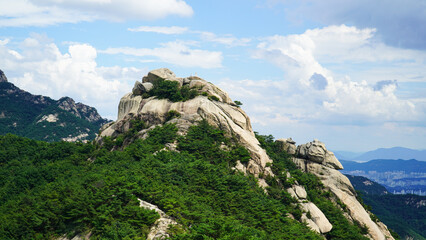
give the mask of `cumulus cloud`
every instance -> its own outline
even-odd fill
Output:
[[[188,31],[188,29],[187,27],[183,27],[173,26],[169,27],[151,26],[139,26],[141,27],[134,28],[130,28],[127,30],[134,32],[151,32],[163,34],[180,34],[184,33]]]
[[[154,1],[146,0],[49,0],[17,0],[13,1],[5,0],[0,0],[1,9],[0,10],[0,26],[43,26],[61,23],[75,23],[84,21],[105,20],[119,21],[130,20],[150,20],[162,18],[171,15],[186,17],[192,16],[193,12],[192,8],[184,0],[158,0]]]
[[[369,62],[380,63],[405,62],[423,62],[426,56],[423,52],[399,49],[387,46],[374,38],[375,29],[361,29],[342,25],[308,30],[303,34],[283,36],[275,36],[264,38],[258,46],[252,57],[269,61],[282,69],[284,73],[284,81],[264,82],[264,88],[257,88],[263,97],[253,101],[265,101],[277,106],[274,110],[275,114],[301,122],[318,122],[338,124],[356,124],[376,123],[389,121],[394,122],[422,122],[425,118],[422,110],[424,103],[410,99],[402,99],[397,96],[397,80],[385,81],[378,79],[368,81],[361,79],[352,79],[348,76],[336,73],[324,66],[323,62],[333,66],[348,62],[352,64]],[[252,109],[258,116],[262,115],[271,121],[278,118],[272,115],[267,115],[259,110]],[[255,90],[245,82],[241,80],[240,84],[249,91]],[[272,95],[278,88],[280,93]]]
[[[223,57],[221,52],[204,50],[200,49],[194,49],[190,47],[195,43],[191,42],[175,41],[161,44],[161,47],[151,49],[147,48],[132,48],[128,47],[114,48],[109,48],[99,52],[106,54],[121,54],[140,57],[155,57],[159,61],[173,64],[178,66],[189,67],[214,68],[218,68],[222,66],[222,61]]]
[[[56,45],[46,37],[41,35],[34,35],[17,44],[19,45],[19,51],[8,45],[0,46],[0,56],[2,56],[2,69],[7,74],[9,81],[15,84],[19,87],[32,93],[46,95],[56,99],[64,96],[68,96],[84,103],[96,107],[105,116],[114,116],[116,113],[115,107],[121,96],[131,88],[131,84],[142,76],[142,71],[134,68],[112,67],[98,67],[96,61],[97,55],[97,51],[93,46],[86,44],[74,44],[70,45],[66,53],[61,53]]]
[[[211,32],[207,32],[203,31],[205,32],[197,32],[199,33],[202,40],[207,41],[218,43],[229,46],[246,46],[252,40],[249,38],[238,38],[230,34],[222,35],[224,36],[219,36]]]
[[[282,3],[287,12],[288,18],[294,20],[303,21],[307,18],[315,21],[319,21],[325,24],[350,24],[362,28],[376,28],[378,33],[387,44],[398,47],[417,49],[426,49],[426,28],[423,26],[426,21],[426,3],[422,0],[407,0],[403,1],[397,0],[378,0],[374,1],[362,0],[351,0],[347,1],[331,0],[323,0],[319,1],[315,0],[268,0],[275,8],[277,3]]]

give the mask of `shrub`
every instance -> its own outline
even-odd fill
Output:
[[[170,111],[166,113],[166,122],[174,118],[177,118],[181,116],[181,114],[175,110],[170,110]]]
[[[219,101],[219,98],[213,95],[212,95],[208,97],[209,100],[214,101]]]

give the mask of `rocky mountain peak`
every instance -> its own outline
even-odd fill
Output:
[[[77,117],[88,121],[92,123],[96,123],[103,124],[107,123],[109,121],[106,119],[104,119],[100,116],[95,108],[88,106],[82,103],[76,103],[72,98],[68,97],[61,97],[57,102],[58,107],[66,111],[71,113]]]
[[[185,135],[190,126],[194,125],[202,120],[206,120],[209,124],[222,130],[229,136],[231,136],[249,151],[251,159],[245,165],[238,160],[235,168],[245,174],[251,174],[258,178],[259,185],[265,189],[268,185],[264,178],[274,175],[270,167],[273,162],[269,157],[256,138],[251,125],[250,120],[246,113],[232,101],[228,94],[211,83],[201,78],[193,76],[182,78],[177,77],[173,72],[166,68],[162,68],[150,72],[142,78],[142,82],[136,82],[131,92],[122,97],[119,104],[117,121],[105,125],[101,128],[101,132],[96,141],[101,144],[105,136],[115,138],[127,132],[132,126],[132,120],[138,119],[143,121],[148,127],[136,133],[138,138],[146,138],[148,131],[156,126],[169,123],[175,124],[178,129],[178,134]],[[373,239],[393,239],[386,227],[381,223],[373,222],[370,218],[368,213],[356,199],[356,194],[349,180],[342,174],[338,170],[343,168],[332,152],[327,150],[324,143],[317,140],[297,146],[292,138],[277,140],[277,145],[282,150],[293,156],[292,159],[301,170],[318,176],[326,188],[334,195],[336,200],[342,202],[348,207],[347,218],[352,221],[356,221],[368,227],[369,235]],[[318,207],[313,203],[308,201],[304,188],[296,183],[286,190],[298,201],[304,212],[301,220],[306,222],[310,228],[324,235],[332,229],[332,225]]]
[[[7,78],[3,71],[1,69],[0,71],[0,82],[8,82]]]
[[[227,93],[214,85],[201,78],[192,76],[184,78],[177,78],[174,73],[168,69],[164,68],[161,69],[153,70],[143,77],[142,82],[136,82],[132,91],[121,98],[118,110],[118,118],[116,122],[104,126],[97,141],[101,142],[103,137],[109,136],[114,137],[127,131],[130,127],[130,120],[135,119],[143,120],[150,127],[167,123],[175,123],[179,130],[178,133],[182,135],[186,133],[189,127],[204,119],[211,125],[219,128],[225,132],[228,136],[235,136],[243,146],[249,150],[252,159],[245,165],[238,163],[237,168],[243,172],[252,174],[256,176],[263,175],[261,176],[273,175],[272,171],[266,164],[273,162],[259,145],[251,126],[249,118],[244,111],[233,102]],[[172,100],[161,96],[164,93],[173,94],[178,93],[182,95]],[[262,187],[267,185],[264,179],[260,179],[259,183]],[[143,129],[139,134],[143,138],[147,131]],[[170,113],[174,113],[177,117],[169,119]]]

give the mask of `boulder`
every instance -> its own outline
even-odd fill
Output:
[[[297,185],[296,184],[293,188],[296,194],[299,199],[306,199],[307,197],[307,193],[305,189],[304,188],[304,187]]]
[[[141,82],[137,81],[136,81],[132,90],[133,95],[142,95],[145,91],[145,90]]]
[[[304,212],[309,212],[311,217],[310,218],[315,224],[318,228],[321,233],[326,233],[330,231],[331,231],[332,227],[331,223],[329,221],[326,217],[322,212],[314,203],[309,202],[307,203],[301,203],[302,208]]]
[[[327,150],[324,144],[318,140],[316,138],[314,141],[304,144],[298,146],[296,150],[296,156],[300,158],[304,159],[318,163],[337,169],[343,169],[343,167],[339,161],[338,161],[333,152]]]
[[[294,155],[296,152],[297,148],[295,144],[296,142],[291,139],[293,138],[288,138],[286,139],[277,139],[276,142],[280,150],[287,152],[289,154]]]
[[[145,93],[150,91],[153,87],[153,84],[150,82],[142,83],[138,81],[136,81],[132,90],[132,94],[136,96],[141,95]]]
[[[143,83],[148,83],[146,82],[154,83],[158,81],[165,80],[173,81],[177,81],[181,87],[183,84],[183,79],[181,78],[177,78],[175,74],[170,70],[166,68],[161,68],[149,72],[146,77],[145,75],[142,80]]]

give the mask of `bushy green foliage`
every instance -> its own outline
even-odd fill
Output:
[[[207,97],[209,98],[208,99],[212,101],[219,101],[219,98],[217,96],[211,95]]]
[[[158,217],[157,213],[139,207],[137,197],[156,205],[178,221],[180,225],[174,228],[172,239],[321,239],[321,237],[296,221],[286,217],[289,206],[283,201],[265,194],[263,189],[259,188],[254,177],[245,176],[231,169],[235,161],[247,158],[247,153],[234,143],[232,139],[224,137],[223,132],[210,126],[204,121],[197,126],[191,127],[186,137],[178,137],[176,126],[169,124],[156,128],[150,132],[148,138],[137,140],[121,151],[112,151],[89,144],[57,143],[38,142],[10,135],[0,137],[0,239],[50,239],[67,234],[71,237],[77,233],[91,231],[93,239],[144,239],[150,227]],[[180,152],[162,150],[166,143],[172,143],[176,141]]]
[[[181,116],[181,114],[175,110],[169,110],[171,111],[167,112],[166,117],[166,122],[174,118],[177,118]]]
[[[241,102],[237,100],[235,100],[234,103],[238,106],[244,105],[241,103],[243,102]]]
[[[402,240],[410,236],[415,239],[426,240],[426,207],[418,204],[426,200],[426,196],[409,195],[411,194],[403,195],[395,195],[391,194],[383,195],[362,194],[361,196],[365,203],[372,206],[372,212],[380,218],[387,226],[395,231],[393,234],[401,236]]]
[[[179,82],[175,81],[164,80],[158,79],[160,80],[153,82],[154,86],[152,90],[148,92],[148,96],[155,96],[159,99],[168,99],[173,102],[186,101],[190,99],[194,98],[199,95],[197,91],[195,89],[191,89],[187,86],[183,86],[181,87],[179,86]]]

